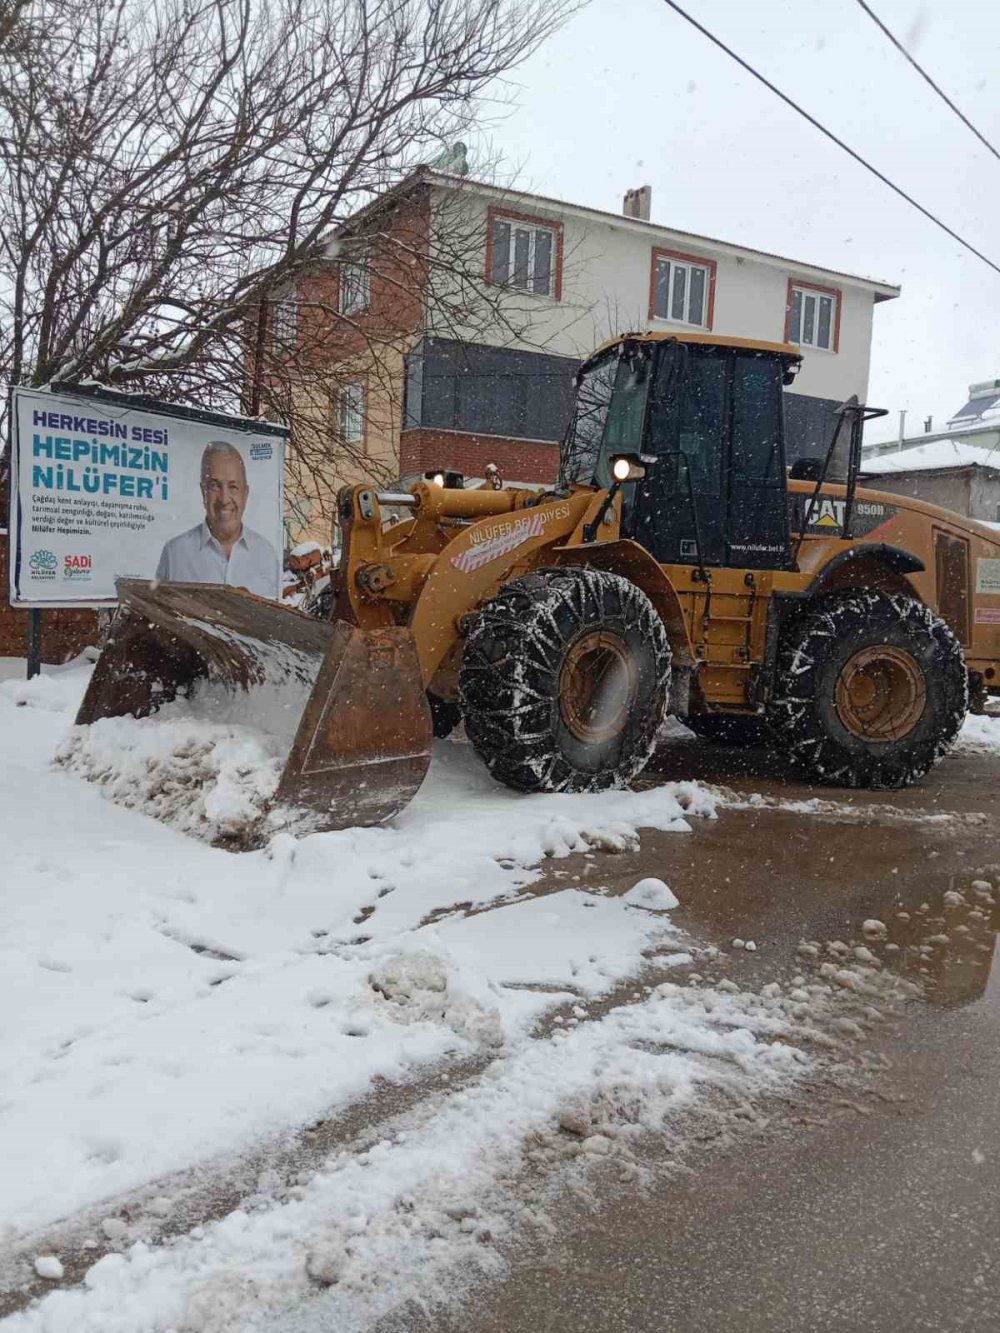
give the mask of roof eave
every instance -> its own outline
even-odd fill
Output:
[[[423,179],[432,186],[453,190],[472,190],[488,196],[527,199],[558,209],[596,218],[604,222],[630,230],[665,233],[675,237],[703,242],[736,258],[744,257],[777,264],[791,271],[797,271],[815,276],[837,279],[871,291],[876,303],[898,298],[902,292],[899,285],[816,265],[772,252],[765,252],[728,241],[682,230],[649,220],[633,218],[584,205],[440,172],[423,167]]]
[[[947,474],[954,475],[979,470],[1000,476],[1000,468],[975,461],[957,464],[934,465],[889,471],[869,472],[862,468],[861,477],[883,480],[904,477],[911,478],[931,474],[938,475]]]

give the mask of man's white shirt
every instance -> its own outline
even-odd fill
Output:
[[[228,558],[204,521],[195,527],[171,539],[164,545],[156,570],[156,580],[223,584],[245,588],[264,597],[275,598],[278,585],[278,560],[274,548],[263,536],[244,526]]]

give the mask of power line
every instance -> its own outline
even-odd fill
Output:
[[[778,88],[714,34],[684,10],[673,0],[663,0],[667,5],[729,56],[739,65],[879,180],[952,238],[1000,275],[1000,266],[989,258],[901,188],[892,181],[791,98]]]
[[[1000,162],[1000,152],[993,145],[964,114],[888,28],[879,17],[864,0],[856,0],[860,7],[871,19],[888,39],[955,114],[995,158]]]

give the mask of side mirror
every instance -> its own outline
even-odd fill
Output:
[[[622,454],[612,456],[610,461],[611,469],[611,474],[615,482],[619,484],[629,481],[642,480],[646,474],[647,466],[654,461],[654,457],[646,455]]]

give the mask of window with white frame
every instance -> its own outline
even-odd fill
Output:
[[[710,295],[715,266],[712,262],[654,252],[653,317],[700,328],[709,328]]]
[[[296,347],[298,328],[298,301],[292,296],[283,296],[272,301],[272,341],[275,348],[286,351],[292,350]]]
[[[366,311],[369,305],[370,291],[370,272],[366,261],[343,262],[340,267],[339,302],[339,314],[349,315]]]
[[[520,221],[512,217],[497,216],[492,221],[492,243],[490,277],[493,282],[542,295],[557,295],[558,231],[557,227],[541,225],[531,220]]]
[[[363,441],[365,432],[365,388],[361,382],[353,382],[343,386],[340,392],[339,403],[339,427],[342,440],[348,444]]]
[[[833,291],[792,284],[790,290],[787,341],[800,345],[835,351],[839,294]]]

